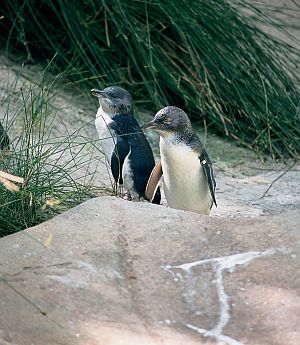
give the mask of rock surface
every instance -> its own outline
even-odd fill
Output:
[[[27,345],[31,344],[130,345],[242,344],[261,345],[275,344],[296,345],[300,338],[300,214],[298,210],[278,217],[236,218],[210,217],[149,204],[128,202],[114,197],[101,197],[91,200],[45,223],[13,235],[0,239],[0,268],[1,272],[0,315],[0,344]]]

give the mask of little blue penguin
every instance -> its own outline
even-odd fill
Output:
[[[96,115],[95,124],[99,137],[101,140],[103,152],[107,161],[111,168],[112,174],[116,182],[124,186],[127,191],[126,198],[133,200],[141,200],[145,198],[145,191],[148,180],[152,170],[155,166],[155,162],[151,148],[145,136],[133,115],[133,102],[130,93],[118,86],[111,86],[102,90],[92,89],[91,93],[98,98],[100,105]],[[155,195],[151,197],[153,203],[159,204],[161,198],[159,189],[157,189]]]
[[[213,173],[212,164],[199,138],[194,132],[190,121],[186,113],[182,110],[174,106],[169,106],[162,109],[157,113],[152,121],[142,127],[144,129],[151,128],[157,131],[160,136],[160,151],[161,159],[153,170],[149,179],[146,190],[146,197],[150,200],[154,196],[159,180],[163,174],[163,189],[169,206],[176,209],[187,210],[203,214],[209,214],[213,203],[217,206],[215,196],[215,190],[216,184]]]

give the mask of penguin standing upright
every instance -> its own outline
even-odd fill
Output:
[[[148,179],[155,164],[153,154],[150,146],[138,123],[133,115],[133,105],[132,98],[129,92],[122,88],[117,86],[113,86],[103,89],[105,90],[92,89],[91,93],[98,98],[100,106],[96,115],[95,123],[98,134],[101,140],[103,152],[111,168],[112,174],[116,182],[124,186],[127,191],[126,198],[135,200],[139,200],[145,198],[145,191]],[[155,194],[152,199],[153,203],[159,204],[161,198],[159,189],[157,189]]]
[[[212,168],[212,164],[198,137],[192,129],[191,123],[186,113],[179,108],[173,106],[169,106],[162,109],[157,113],[152,121],[141,128],[151,128],[157,131],[160,135],[160,150],[161,160],[153,170],[146,189],[146,196],[151,200],[156,190],[160,178],[163,174],[163,189],[169,206],[173,208],[191,211],[208,215],[213,204],[217,205],[215,197],[215,181]]]

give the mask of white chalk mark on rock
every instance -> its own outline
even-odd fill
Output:
[[[163,269],[170,273],[175,281],[178,281],[178,273],[174,272],[173,269],[182,269],[187,275],[188,278],[195,274],[192,271],[193,267],[204,265],[211,264],[212,268],[215,273],[215,281],[218,299],[220,307],[218,323],[211,329],[207,330],[190,324],[186,324],[187,327],[206,337],[212,337],[219,341],[224,342],[230,345],[242,345],[242,343],[230,337],[223,334],[223,330],[230,320],[230,312],[229,298],[225,291],[223,283],[223,270],[230,270],[230,272],[234,272],[235,267],[238,265],[245,265],[255,259],[262,257],[273,255],[277,252],[280,252],[284,254],[289,254],[289,250],[282,248],[274,248],[261,252],[253,251],[215,258],[196,261],[175,266],[168,265],[166,266],[162,266]]]
[[[226,336],[222,334],[220,334],[216,339],[221,342],[224,343],[226,343],[230,345],[243,345],[242,343],[228,336]],[[209,334],[209,331],[206,330],[195,326],[194,325],[186,324],[187,327],[206,337],[209,336],[215,337],[214,336]]]

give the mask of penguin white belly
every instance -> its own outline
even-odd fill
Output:
[[[98,135],[101,140],[101,144],[103,153],[105,156],[109,164],[110,164],[111,158],[115,145],[115,140],[113,131],[108,127],[109,123],[113,122],[112,121],[111,118],[108,114],[103,111],[101,107],[99,107],[99,108],[96,115],[95,124]]]
[[[163,182],[164,192],[169,206],[173,208],[191,211],[204,214],[209,214],[212,203],[212,200],[205,174],[202,167],[197,153],[184,144],[175,144],[161,138],[160,145],[161,160],[163,173]]]
[[[125,189],[129,192],[133,200],[139,200],[139,195],[134,189],[133,173],[131,167],[129,158],[131,153],[131,148],[129,152],[124,161],[122,169],[123,185]]]

